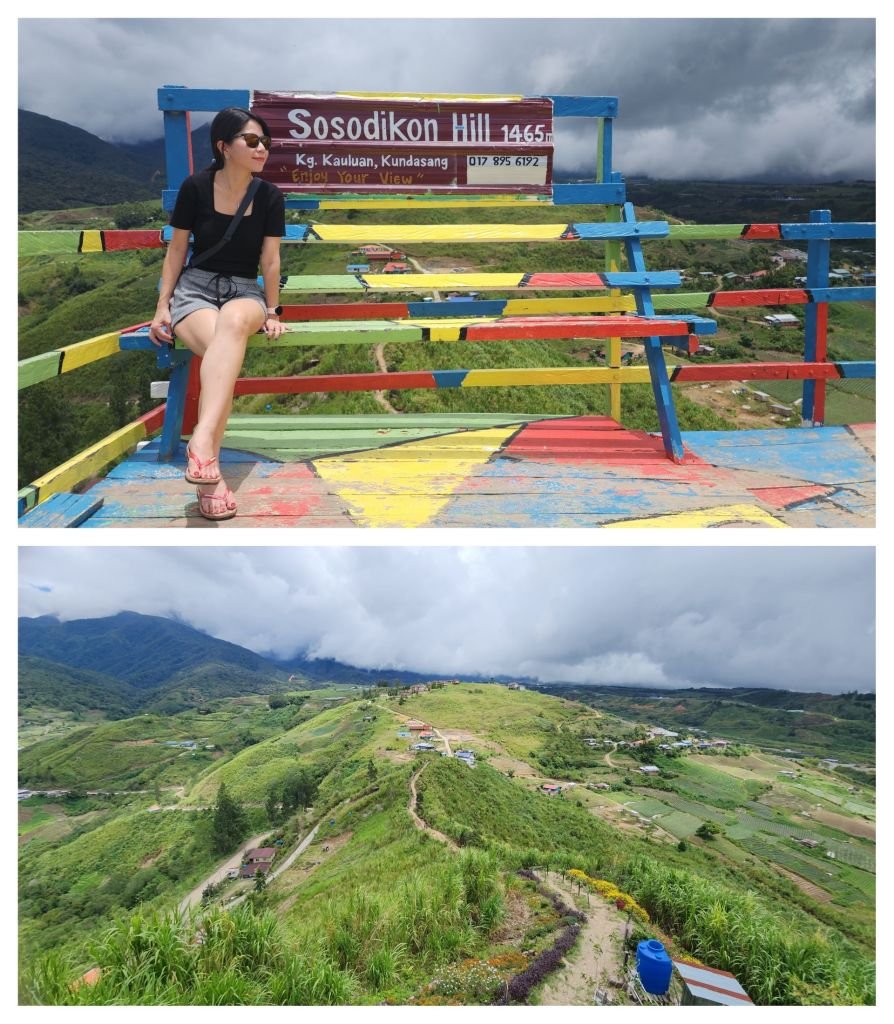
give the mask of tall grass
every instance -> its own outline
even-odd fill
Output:
[[[817,927],[800,929],[793,922],[770,911],[754,892],[740,892],[689,872],[670,870],[651,858],[636,857],[621,868],[625,886],[661,926],[675,934],[683,945],[705,963],[735,973],[755,1002],[764,1004],[837,1003],[848,1005],[874,1004],[874,965],[841,939]]]
[[[78,981],[79,971],[55,952],[40,959],[21,979],[21,1002],[28,1004],[51,1005],[255,1005],[342,1004],[350,1002],[356,993],[356,982],[331,959],[312,948],[290,949],[283,940],[276,918],[268,912],[256,913],[244,906],[230,913],[214,909],[201,920],[180,916],[139,913],[117,920],[92,947],[91,954],[102,970],[99,980],[92,985]]]

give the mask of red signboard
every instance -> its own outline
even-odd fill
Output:
[[[381,193],[551,193],[553,151],[552,102],[547,99],[395,99],[388,97],[356,97],[340,95],[254,92],[251,106],[269,125],[273,142],[264,177],[286,191]]]

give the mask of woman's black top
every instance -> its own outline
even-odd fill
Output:
[[[283,196],[277,187],[263,180],[253,200],[250,215],[246,213],[228,243],[201,265],[201,269],[231,276],[253,278],[257,277],[263,240],[267,236],[281,237],[285,231],[285,206]],[[185,179],[180,188],[170,223],[172,227],[192,231],[194,240],[193,253],[197,256],[217,244],[222,238],[234,215],[215,212],[213,197],[213,181],[214,169],[207,169]]]

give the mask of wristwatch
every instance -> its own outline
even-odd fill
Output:
[[[267,307],[266,312],[268,316],[281,316],[283,311],[282,305],[278,305],[275,307]]]

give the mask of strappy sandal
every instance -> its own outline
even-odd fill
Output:
[[[187,465],[184,476],[186,481],[193,484],[214,484],[219,483],[221,478],[219,472],[214,476],[196,476],[192,471],[191,464],[195,466],[199,472],[212,464],[217,462],[217,458],[213,456],[206,460],[201,460],[192,453],[187,443],[186,451]]]
[[[235,505],[233,492],[228,488],[224,494],[204,494],[197,489],[197,494],[200,515],[207,520],[216,521],[231,519],[238,513]],[[213,512],[214,502],[224,502],[226,507],[233,501],[233,508],[227,507],[221,512]]]

